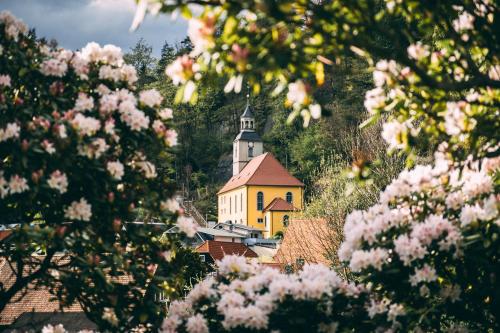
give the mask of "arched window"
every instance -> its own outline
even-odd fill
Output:
[[[287,192],[286,195],[286,200],[288,203],[292,203],[293,199],[293,194],[291,192]]]
[[[283,218],[283,223],[284,227],[288,227],[289,223],[289,217],[288,215],[284,215]]]
[[[234,196],[235,200],[234,201],[235,210],[234,210],[236,214],[237,210],[237,197],[235,194],[235,198]]]
[[[257,210],[262,211],[264,207],[264,197],[263,192],[258,192],[257,195]]]

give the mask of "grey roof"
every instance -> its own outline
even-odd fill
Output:
[[[241,114],[241,118],[254,118],[254,117],[253,113],[252,108],[249,102],[247,100],[247,104],[245,109],[242,115]]]
[[[252,226],[249,226],[237,223],[232,223],[220,222],[213,228],[215,228],[220,225],[221,226],[233,226],[234,228],[238,228],[251,231],[256,231],[263,232],[263,230],[251,227]]]
[[[97,326],[87,318],[84,312],[52,313],[54,312],[25,312],[14,322],[6,332],[24,332],[30,330],[41,331],[44,326],[50,324],[54,325],[62,324],[67,331],[71,333],[83,330],[96,330]]]
[[[259,135],[254,131],[241,131],[237,136],[235,139],[236,140],[247,141],[251,141],[255,142],[258,141],[262,141]]]
[[[211,228],[197,227],[197,232],[208,234],[213,236],[226,237],[245,238],[245,236],[240,235],[226,230],[216,229]]]

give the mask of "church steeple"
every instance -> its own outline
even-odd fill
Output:
[[[233,175],[237,175],[253,157],[260,156],[263,152],[263,144],[261,138],[255,130],[255,120],[250,101],[250,96],[248,92],[247,97],[247,103],[243,113],[240,118],[240,132],[233,142]]]
[[[247,95],[247,102],[246,107],[243,113],[240,118],[241,126],[240,125],[240,130],[248,130],[253,131],[255,130],[254,126],[255,120],[250,103],[250,97],[248,93]]]

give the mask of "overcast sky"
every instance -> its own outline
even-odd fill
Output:
[[[136,32],[128,32],[135,10],[134,0],[0,0],[0,10],[8,10],[21,19],[31,27],[36,28],[37,35],[49,39],[55,38],[61,46],[73,50],[81,48],[89,42],[94,41],[102,45],[107,44],[114,44],[122,48],[125,53],[142,37],[152,46],[154,54],[158,55],[164,42],[174,43],[179,42],[186,36],[187,24],[180,18],[173,22],[169,15],[160,15],[156,17],[148,16]]]

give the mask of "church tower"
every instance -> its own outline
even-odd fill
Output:
[[[260,137],[255,130],[255,120],[250,103],[249,96],[247,94],[247,104],[245,109],[240,118],[240,131],[233,143],[233,176],[239,174],[241,171],[251,159],[262,154],[263,154],[263,143]]]

